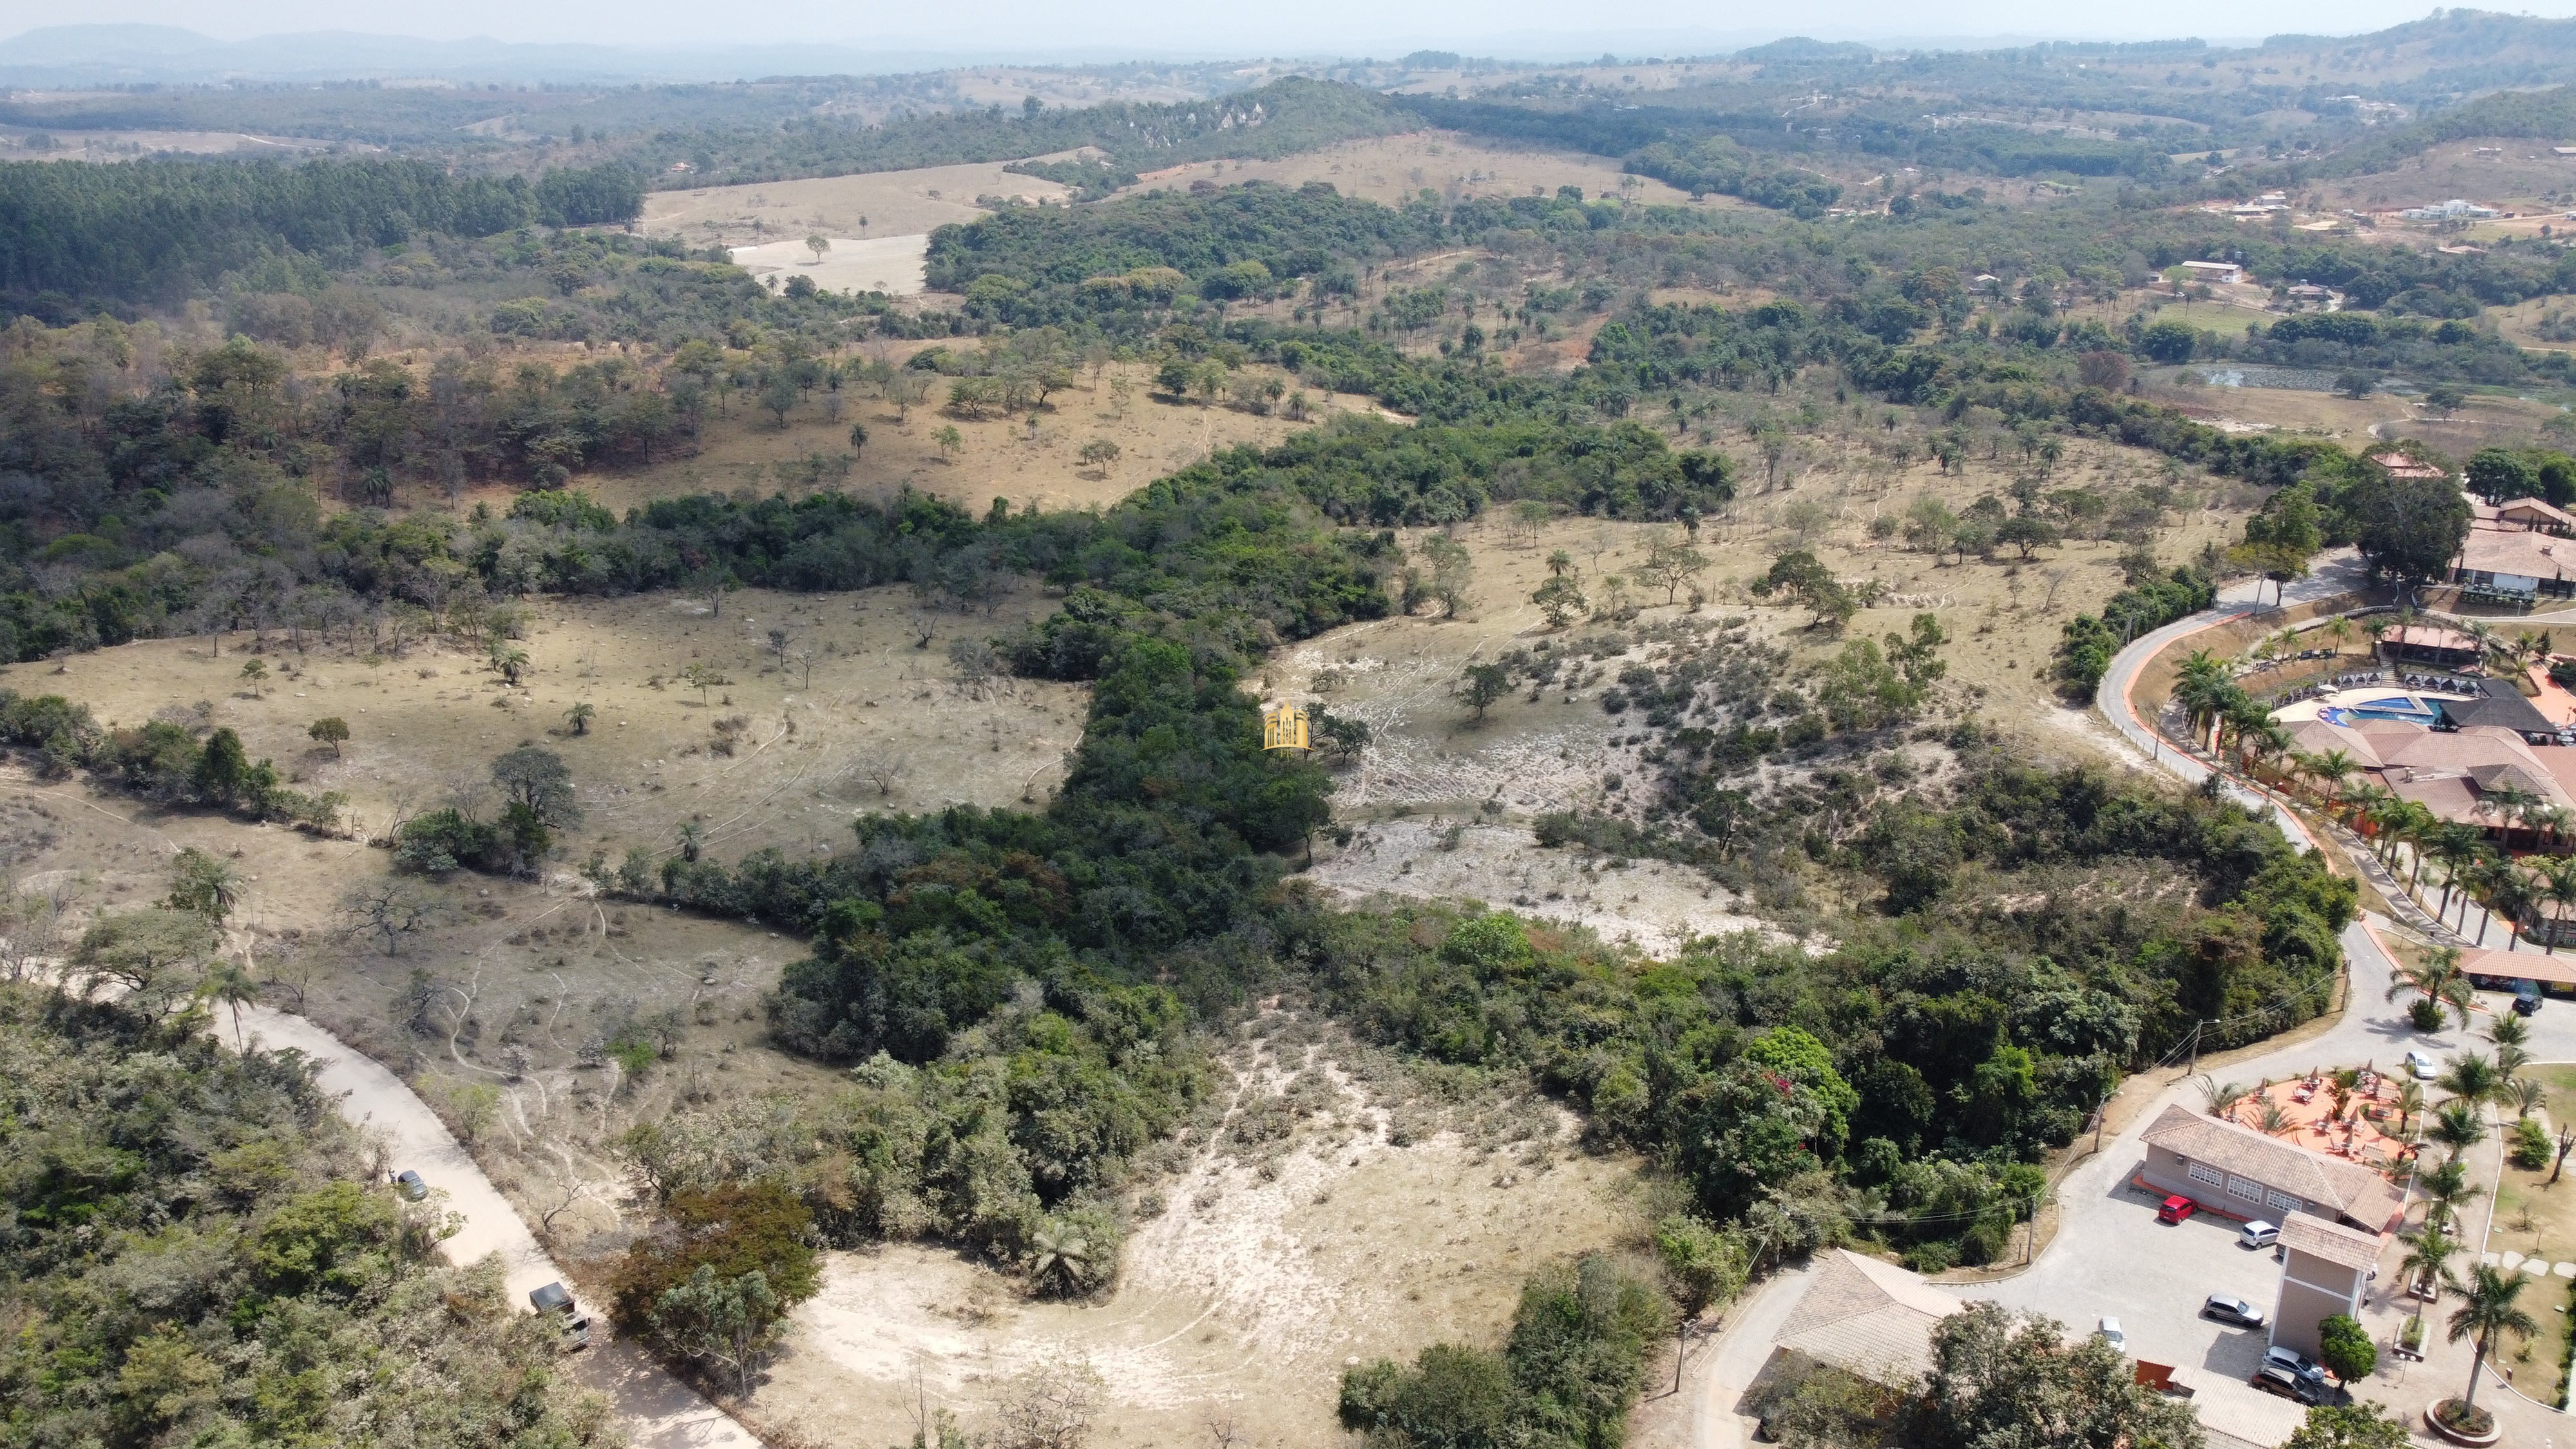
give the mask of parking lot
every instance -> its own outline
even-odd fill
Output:
[[[2162,1194],[2131,1187],[2122,1173],[2114,1190],[2088,1200],[2066,1199],[2068,1221],[2055,1250],[2028,1272],[1999,1282],[1962,1288],[1963,1295],[2052,1316],[2077,1333],[2090,1333],[2104,1314],[2117,1318],[2127,1334],[2129,1354],[2139,1360],[2203,1370],[2212,1377],[2242,1382],[2251,1376],[2267,1345],[2266,1331],[2230,1326],[2200,1315],[2209,1294],[2225,1292],[2244,1297],[2269,1318],[2277,1301],[2280,1269],[2271,1252],[2238,1247],[2239,1222],[2202,1211],[2178,1225],[2156,1221]]]

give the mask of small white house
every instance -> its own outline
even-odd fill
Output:
[[[2231,262],[2191,260],[2181,264],[2188,281],[2229,285],[2241,283],[2244,277],[2241,264]]]

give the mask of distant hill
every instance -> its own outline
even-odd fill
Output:
[[[886,74],[1005,62],[1067,63],[1127,59],[1123,54],[1007,51],[875,51],[839,45],[791,44],[660,49],[586,44],[528,44],[484,38],[448,41],[346,31],[304,32],[226,42],[178,27],[132,24],[45,26],[0,42],[0,86],[52,86],[223,81],[448,79],[461,81],[702,82],[789,76]]]

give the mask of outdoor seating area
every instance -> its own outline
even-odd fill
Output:
[[[2402,1169],[2414,1153],[2406,1141],[2398,1078],[2366,1067],[2353,1072],[2320,1072],[2258,1087],[2236,1103],[2228,1118],[2237,1124],[2315,1152],[2346,1159],[2381,1170]]]

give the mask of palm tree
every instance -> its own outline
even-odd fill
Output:
[[[2503,1075],[2488,1058],[2471,1050],[2450,1058],[2443,1073],[2434,1084],[2446,1094],[2448,1101],[2479,1105],[2495,1099],[2501,1090]]]
[[[2275,1136],[2296,1125],[2277,1099],[2267,1094],[2263,1098],[2258,1114],[2258,1126],[2266,1134]]]
[[[2386,864],[2388,843],[2387,830],[2400,803],[2396,796],[2381,785],[2366,780],[2346,793],[2345,801],[2357,826],[2367,828],[2374,854]]]
[[[2539,873],[2537,895],[2539,903],[2554,909],[2545,919],[2544,946],[2548,953],[2554,955],[2562,923],[2576,917],[2576,857],[2540,857],[2531,862]]]
[[[2527,1045],[2529,1037],[2529,1025],[2522,1017],[2502,1013],[2492,1021],[2487,1032],[2489,1039],[2502,1047],[2520,1048]]]
[[[2479,1106],[2465,1101],[2457,1101],[2442,1106],[2433,1113],[2426,1134],[2431,1140],[2447,1148],[2455,1161],[2486,1136],[2486,1124]]]
[[[2568,826],[2576,823],[2576,814],[2563,807],[2543,802],[2527,807],[2523,813],[2526,823],[2533,831],[2533,849],[2538,850],[2544,837],[2553,845],[2563,843]]]
[[[2528,1118],[2532,1112],[2545,1105],[2548,1093],[2542,1084],[2530,1078],[2516,1077],[2508,1081],[2509,1097],[2516,1107],[2518,1120]]]
[[[2393,1000],[2403,991],[2412,991],[2423,997],[2457,1010],[2465,1027],[2474,1004],[2474,992],[2459,966],[2460,955],[2456,948],[2439,948],[2421,963],[2399,962],[2384,999]]]
[[[2303,771],[2324,787],[2324,807],[2331,815],[2340,800],[2344,783],[2360,772],[2359,763],[2346,750],[2335,748],[2318,755],[2304,756],[2301,760]]]
[[[2227,721],[2235,734],[2241,770],[2250,776],[2258,761],[2272,760],[2288,752],[2293,742],[2287,731],[2271,721],[2269,709],[2259,701],[2240,694],[2238,702],[2230,709]]]
[[[1050,1287],[1060,1296],[1068,1296],[1080,1290],[1091,1263],[1094,1248],[1078,1230],[1053,1218],[1032,1235],[1031,1278],[1042,1285]]]
[[[2248,1089],[2236,1083],[2219,1084],[2212,1077],[2204,1076],[2201,1084],[2209,1114],[2214,1117],[2233,1119],[2237,1106],[2247,1094]]]
[[[2472,1374],[2466,1391],[2459,1401],[2464,1418],[2474,1409],[2474,1398],[2485,1363],[2499,1335],[2507,1332],[2526,1339],[2538,1333],[2538,1325],[2531,1315],[2517,1306],[2516,1300],[2530,1279],[2520,1271],[2508,1272],[2499,1267],[2480,1264],[2473,1267],[2471,1279],[2463,1286],[2467,1301],[2450,1317],[2447,1338],[2451,1343],[2475,1339]]]
[[[693,863],[699,860],[704,840],[702,827],[695,822],[683,822],[677,831],[677,842],[684,860]]]
[[[2485,854],[2486,850],[2482,832],[2473,826],[2457,822],[2442,822],[2433,831],[2428,843],[2431,854],[2443,864],[2445,875],[2442,903],[2436,914],[2437,919],[2447,915],[2454,890],[2461,880],[2461,874],[2467,865]]]
[[[2322,631],[2334,642],[2336,655],[2340,655],[2355,636],[2356,630],[2349,616],[2337,616]]]
[[[2457,1284],[2448,1267],[2448,1260],[2461,1250],[2461,1243],[2442,1230],[2440,1224],[2429,1218],[2420,1228],[2402,1230],[2398,1237],[2407,1250],[2399,1263],[2401,1276],[2418,1290],[2456,1288]],[[2416,1310],[2417,1336],[2420,1340],[2424,1301],[2419,1297]]]
[[[2421,1084],[2410,1078],[2399,1083],[2397,1104],[2401,1113],[2400,1138],[2411,1137],[2413,1119],[2424,1111],[2425,1099]]]
[[[2503,833],[2503,846],[2508,852],[2512,849],[2514,823],[2528,810],[2545,802],[2538,794],[2508,781],[2500,780],[2482,792],[2473,809],[2478,814],[2495,816]]]
[[[587,702],[578,702],[566,711],[566,718],[572,727],[572,732],[577,736],[586,735],[589,723],[596,715],[595,707]]]
[[[2488,913],[2488,919],[2498,912],[2506,916],[2510,932],[2509,949],[2519,942],[2521,930],[2540,894],[2529,875],[2509,858],[2501,858],[2482,865],[2476,873],[2476,883],[2480,889],[2481,903]],[[2487,922],[2483,918],[2478,944],[2482,945]]]
[[[2394,833],[2413,855],[2407,887],[2411,895],[2417,888],[2429,843],[2437,835],[2443,824],[2428,807],[2417,801],[2407,801]]]
[[[238,963],[226,959],[215,962],[204,974],[197,989],[198,997],[223,1003],[231,1008],[236,1035],[237,1051],[243,1044],[242,1017],[244,1006],[256,1004],[258,997],[258,984],[250,972]]]
[[[2198,739],[2203,730],[2209,731],[2207,744],[2214,754],[2218,748],[2218,728],[2222,725],[2233,696],[2240,693],[2228,676],[2226,666],[2204,649],[2193,653],[2180,666],[2174,697],[2182,705]]]

